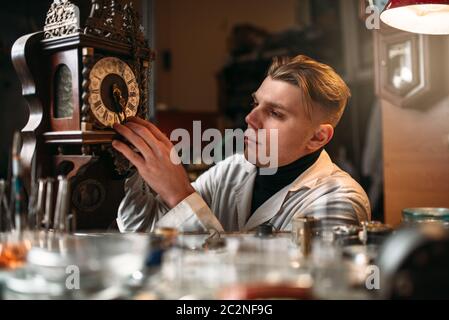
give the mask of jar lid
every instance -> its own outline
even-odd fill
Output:
[[[412,220],[436,220],[449,221],[449,208],[440,208],[424,207],[422,208],[406,208],[402,210],[403,218],[407,220],[407,219]]]

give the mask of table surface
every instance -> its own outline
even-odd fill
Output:
[[[129,272],[125,280],[120,273],[121,281],[103,286],[101,290],[95,291],[94,286],[90,290],[79,290],[76,294],[69,290],[58,291],[65,278],[46,279],[49,275],[48,270],[59,270],[55,267],[38,268],[29,264],[18,270],[0,270],[0,284],[3,299],[114,299],[118,298],[127,299],[220,299],[224,293],[235,292],[230,289],[239,286],[240,294],[242,286],[260,285],[256,294],[272,294],[278,297],[305,297],[304,290],[317,286],[318,280],[309,260],[300,255],[298,247],[292,243],[290,232],[279,232],[267,237],[257,237],[254,232],[244,233],[231,232],[220,235],[226,243],[223,247],[215,249],[204,249],[203,245],[210,235],[205,233],[182,233],[178,235],[176,245],[165,251],[161,265]],[[343,263],[340,268],[331,267],[329,276],[334,283],[334,291],[342,291],[329,298],[367,298],[366,293],[350,288],[340,281],[336,281],[345,270]],[[91,283],[107,275],[110,280],[117,274],[111,273],[112,269],[124,269],[128,262],[137,257],[129,255],[113,262],[117,265],[106,265],[98,273],[81,271],[81,285],[87,283],[86,276]],[[74,238],[107,238],[111,236],[120,239],[122,235],[103,233],[80,233]],[[140,234],[141,239],[150,239],[148,235]],[[67,255],[67,252],[61,252],[61,256]],[[51,293],[51,286],[55,287]],[[146,253],[151,252],[151,247]],[[324,279],[318,279],[324,283]]]

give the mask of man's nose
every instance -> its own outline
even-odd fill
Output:
[[[259,111],[255,108],[246,116],[245,120],[249,127],[251,127],[255,129],[257,129],[261,128],[261,124],[262,125],[260,120]]]

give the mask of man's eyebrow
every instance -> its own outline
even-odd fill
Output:
[[[286,107],[281,104],[269,101],[264,102],[271,107],[281,109],[287,112],[289,112],[289,111]],[[253,92],[251,95],[254,100],[257,100],[256,96],[256,92]]]
[[[286,107],[281,104],[273,102],[268,101],[265,103],[271,107],[275,108],[280,109],[286,112],[290,112],[289,111]]]

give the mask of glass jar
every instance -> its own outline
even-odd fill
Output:
[[[41,232],[43,233],[32,233],[29,237],[31,246],[27,252],[26,261],[23,267],[8,275],[4,281],[4,299],[107,299],[116,298],[125,293],[123,288],[134,272],[141,270],[148,250],[148,234],[121,234],[117,233],[105,234],[94,233],[73,235]]]
[[[403,209],[402,213],[403,225],[406,226],[416,226],[424,224],[436,224],[441,225],[449,229],[449,208],[440,208],[424,207],[422,208],[409,208]]]
[[[25,263],[27,254],[31,246],[31,238],[29,233],[25,233],[14,231],[0,233],[0,270],[5,269],[11,270],[22,267]]]

